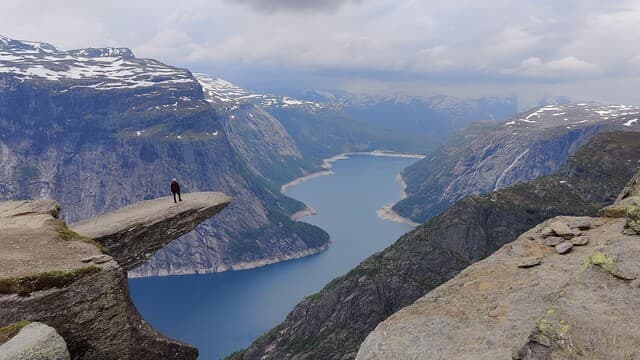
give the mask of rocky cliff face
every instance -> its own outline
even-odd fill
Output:
[[[492,359],[501,358],[524,359],[631,359],[640,357],[638,345],[640,329],[638,318],[640,307],[638,302],[640,270],[637,259],[640,254],[640,236],[635,231],[628,232],[634,213],[628,202],[640,203],[640,197],[630,196],[602,212],[605,217],[589,218],[559,217],[548,220],[528,231],[486,259],[465,269],[462,273],[383,322],[365,339],[356,359],[452,358],[461,359]],[[638,183],[631,183],[628,190],[638,192]],[[625,210],[626,214],[619,218],[615,208]]]
[[[241,157],[251,170],[272,182],[277,186],[312,171],[314,167],[309,161],[304,159],[302,153],[294,140],[280,122],[263,108],[248,100],[245,96],[252,96],[249,92],[225,81],[202,74],[193,74],[202,86],[205,98],[220,116],[220,120],[224,131],[236,153]]]
[[[279,189],[251,170],[261,168],[259,164],[245,162],[232,146],[218,115],[204,97],[201,86],[189,71],[172,67],[153,60],[135,58],[131,52],[120,49],[90,49],[63,51],[44,43],[25,42],[2,38],[0,44],[0,199],[53,198],[63,205],[62,218],[73,223],[138,201],[166,195],[171,177],[178,177],[184,192],[216,190],[232,195],[236,201],[219,217],[205,223],[195,231],[160,251],[150,263],[134,271],[134,276],[217,271],[254,266],[322,251],[328,245],[328,235],[317,227],[289,220],[289,215],[303,208],[303,204],[279,194]]]
[[[619,192],[640,167],[640,144],[635,133],[603,133],[594,138],[553,175],[493,192],[483,196],[472,196],[463,199],[427,223],[400,238],[395,244],[366,260],[347,274],[330,282],[322,291],[305,299],[294,308],[284,322],[253,343],[249,348],[230,357],[234,359],[354,359],[363,340],[381,321],[453,277],[469,265],[486,257],[525,231],[548,218],[562,214],[595,215],[599,208],[614,201]]]
[[[126,270],[109,253],[117,259],[138,259],[157,249],[158,243],[167,243],[193,228],[194,222],[205,220],[228,204],[229,198],[221,194],[205,194],[200,199],[185,199],[179,207],[168,201],[142,203],[79,225],[77,229],[86,233],[100,234],[95,240],[70,230],[65,223],[57,219],[60,209],[54,201],[14,201],[0,203],[0,254],[0,327],[26,321],[41,322],[53,327],[64,339],[73,359],[196,359],[198,352],[194,347],[166,338],[153,329],[142,319],[129,298]],[[125,240],[132,235],[136,236],[114,246],[113,239]],[[167,231],[166,224],[171,224],[172,231]],[[201,213],[194,217],[194,211]]]
[[[475,124],[453,137],[445,146],[426,158],[406,169],[403,173],[407,186],[407,197],[392,208],[401,215],[422,222],[439,213],[464,196],[497,190],[516,183],[533,179],[553,172],[572,154],[596,134],[603,131],[640,131],[639,117],[640,109],[622,105],[603,106],[583,104],[568,104],[542,107],[520,115],[512,120],[497,124]]]

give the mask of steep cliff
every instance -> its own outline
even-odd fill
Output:
[[[167,195],[170,178],[178,178],[185,192],[216,190],[232,195],[235,200],[224,213],[159,252],[150,263],[134,271],[134,276],[217,271],[254,266],[322,251],[328,245],[328,235],[319,228],[290,220],[290,215],[305,206],[280,194],[279,189],[252,170],[259,167],[245,161],[232,145],[216,112],[206,100],[200,85],[190,72],[149,59],[138,59],[127,49],[88,49],[63,51],[47,44],[4,39],[0,43],[0,189],[0,199],[53,198],[62,204],[61,218],[74,222],[142,200]]]
[[[606,217],[587,218],[557,217],[544,222],[523,234],[488,258],[467,268],[460,274],[381,323],[366,339],[359,351],[357,359],[405,359],[409,358],[460,359],[632,359],[640,357],[639,287],[640,267],[637,259],[640,254],[640,233],[628,232],[628,225],[635,215],[629,202],[640,205],[640,197],[629,196],[601,213]],[[621,218],[612,209],[617,207],[626,211]],[[631,183],[629,189],[640,190],[637,183]],[[560,244],[551,247],[559,235]]]
[[[251,170],[269,180],[276,186],[314,170],[313,163],[304,158],[297,144],[277,118],[273,116],[263,108],[251,102],[243,101],[245,96],[251,96],[248,92],[220,79],[215,79],[204,74],[196,73],[194,75],[201,85],[205,98],[219,115],[223,129],[236,153],[241,157]]]
[[[247,349],[233,355],[230,359],[354,359],[362,341],[381,321],[453,277],[469,265],[484,258],[525,231],[548,218],[562,214],[595,215],[603,205],[613,202],[630,177],[637,172],[640,165],[640,144],[635,133],[601,133],[575,154],[553,175],[493,192],[487,195],[466,197],[427,223],[400,238],[397,242],[380,253],[373,255],[347,274],[330,282],[322,291],[305,299],[294,308],[285,321],[257,340]]]
[[[251,123],[264,119],[270,122],[278,121],[294,141],[306,161],[313,164],[318,164],[324,159],[341,153],[378,150],[392,150],[401,152],[420,153],[437,146],[427,135],[400,131],[396,128],[383,128],[368,123],[364,119],[347,114],[342,104],[325,98],[320,101],[303,100],[280,95],[257,93],[240,87],[227,81],[202,74],[196,74],[212,104],[223,112],[227,112],[229,121],[225,123],[236,128],[243,121]],[[280,131],[269,131],[268,137],[277,136],[284,140],[281,144],[290,145],[289,139],[279,135]],[[266,119],[264,113],[269,114],[273,119]],[[292,170],[284,168],[284,173],[289,174]],[[272,172],[276,179],[283,177]],[[261,112],[254,112],[257,107]]]
[[[197,222],[204,221],[227,206],[231,199],[220,193],[204,194],[197,199],[185,199],[178,207],[167,198],[154,202],[144,202],[80,225],[76,228],[86,233],[101,234],[95,240],[69,229],[63,221],[57,219],[60,209],[52,200],[0,202],[0,327],[27,321],[44,323],[54,328],[64,339],[73,359],[196,359],[198,352],[194,347],[166,338],[153,329],[142,319],[129,298],[126,270],[114,259],[139,259],[156,250],[159,243],[166,244],[193,228]],[[123,241],[114,246],[114,238]],[[173,231],[166,231],[169,223]],[[149,216],[140,216],[143,212]]]
[[[637,119],[640,115],[640,108],[621,105],[608,105],[569,104],[542,107],[519,115],[511,120],[497,124],[475,124],[460,132],[439,150],[405,170],[402,175],[406,183],[408,197],[396,204],[393,208],[400,215],[422,222],[436,215],[464,196],[497,190],[516,183],[530,180],[551,173],[564,163],[566,159],[596,134],[603,131],[640,131],[640,126]]]

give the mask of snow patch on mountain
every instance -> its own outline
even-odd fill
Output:
[[[131,50],[124,48],[97,48],[79,49],[67,51],[61,50],[49,44],[36,42],[15,40],[0,35],[0,74],[9,74],[23,81],[73,82],[73,86],[67,86],[71,88],[89,88],[99,90],[126,89],[161,86],[176,89],[186,84],[193,86],[195,82],[189,71],[169,66],[155,60],[135,58]]]
[[[201,85],[204,91],[207,101],[220,103],[235,104],[237,105],[247,103],[258,105],[266,109],[271,108],[283,108],[292,107],[310,111],[322,108],[324,105],[317,102],[295,99],[290,97],[277,95],[256,93],[250,90],[244,89],[228,81],[205,74],[198,73],[193,74]]]
[[[504,122],[503,125],[507,127],[515,127],[522,130],[557,127],[562,126],[568,129],[572,129],[578,126],[604,122],[617,125],[630,126],[637,123],[638,116],[640,118],[640,107],[616,104],[614,105],[604,105],[580,103],[581,104],[572,104],[545,106],[520,115],[518,118]],[[576,120],[569,123],[569,118]]]

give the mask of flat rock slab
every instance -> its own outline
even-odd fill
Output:
[[[638,283],[640,276],[640,236],[626,236],[622,234],[624,219],[601,219],[602,226],[585,232],[590,240],[588,245],[576,247],[564,255],[558,255],[554,249],[543,244],[541,240],[530,240],[542,231],[544,223],[524,234],[489,257],[469,267],[454,278],[391,316],[370,333],[360,348],[357,359],[462,359],[466,360],[521,359],[609,359],[640,358],[638,343],[640,331],[640,287]],[[525,258],[542,257],[542,263],[525,271],[517,267]],[[564,217],[553,220],[571,220]]]
[[[53,328],[44,324],[35,322],[28,325],[21,329],[19,333],[0,347],[0,360],[67,360],[71,358],[64,339]]]
[[[59,208],[56,202],[51,200],[42,200],[38,201],[14,201],[0,202],[0,277],[13,277],[56,270],[67,271],[87,266],[80,260],[87,257],[102,255],[100,250],[94,245],[79,241],[66,240],[60,236],[60,231],[64,229],[64,224],[55,218],[58,214]]]
[[[94,218],[79,222],[70,226],[74,231],[92,238],[106,247],[109,253],[124,268],[128,270],[143,262],[158,249],[175,239],[191,231],[200,223],[208,219],[226,207],[231,201],[231,197],[219,192],[196,192],[182,195],[183,202],[174,203],[173,198],[169,196],[140,202]]]

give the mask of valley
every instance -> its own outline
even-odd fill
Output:
[[[568,97],[537,94],[530,110],[516,95],[455,97],[430,90],[415,96],[396,90],[361,92],[363,81],[336,82],[337,90],[292,87],[279,92],[251,90],[217,76],[138,56],[131,49],[117,46],[66,50],[44,42],[18,40],[0,35],[0,245],[6,252],[0,259],[0,304],[0,359],[7,340],[32,331],[48,331],[62,359],[226,358],[232,360],[425,358],[434,354],[448,359],[461,350],[471,359],[511,355],[513,359],[573,358],[574,352],[607,359],[604,349],[620,340],[624,348],[611,350],[617,357],[634,358],[637,336],[600,318],[598,324],[579,318],[593,309],[609,309],[620,299],[632,310],[613,309],[611,316],[633,330],[633,303],[638,274],[632,260],[639,250],[633,241],[639,234],[640,106],[572,100]],[[178,179],[184,200],[170,201],[169,182]],[[439,339],[444,346],[432,346],[430,339],[445,333],[461,340]],[[493,306],[492,287],[508,300]],[[547,66],[577,62],[583,69],[593,69],[571,57]],[[614,289],[614,295],[592,297],[604,286]],[[539,58],[522,61],[520,68],[542,62]],[[393,76],[392,67],[376,72],[376,76]],[[541,291],[528,300],[529,289]],[[503,69],[500,76],[508,76],[514,69]]]
[[[303,298],[316,292],[331,279],[344,273],[371,254],[384,248],[394,239],[412,228],[404,224],[393,223],[379,218],[376,213],[384,204],[398,200],[401,189],[394,180],[396,174],[415,160],[411,158],[353,155],[333,163],[333,175],[313,179],[286,189],[287,195],[304,202],[315,209],[318,214],[300,219],[327,230],[331,237],[331,245],[324,253],[255,269],[214,274],[131,279],[129,283],[132,299],[141,313],[153,326],[171,337],[193,344],[198,348],[203,359],[218,359],[247,346],[256,338],[282,320],[289,310]]]

